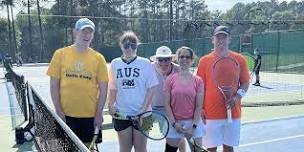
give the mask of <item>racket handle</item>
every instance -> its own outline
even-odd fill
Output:
[[[228,109],[227,110],[227,119],[228,123],[232,123],[232,113],[230,108]]]

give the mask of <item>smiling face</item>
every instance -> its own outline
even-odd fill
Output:
[[[165,57],[167,58],[163,57],[158,57],[160,58],[156,58],[156,62],[154,63],[156,63],[158,68],[160,69],[162,73],[169,73],[171,69],[171,67],[172,57]]]
[[[193,52],[189,51],[191,50],[185,49],[184,48],[179,51],[178,52],[178,62],[180,66],[181,69],[189,69],[193,63]]]
[[[94,30],[90,28],[85,28],[81,30],[75,30],[75,43],[80,46],[87,47],[89,47],[94,36]]]

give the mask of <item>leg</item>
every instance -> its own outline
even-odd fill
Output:
[[[133,131],[133,139],[135,152],[147,152],[147,137],[146,137],[139,131],[133,128],[132,127]]]
[[[233,147],[239,145],[240,135],[240,128],[241,122],[240,124],[240,119],[233,119],[233,122],[231,124],[225,125],[224,133],[224,137],[223,150],[225,152],[232,152],[234,151]]]
[[[178,144],[178,148],[179,152],[186,152],[186,142],[185,138],[182,138]]]
[[[120,152],[131,152],[133,145],[133,135],[132,131],[133,127],[131,125],[133,124],[130,121],[126,120],[122,120],[112,119],[115,131],[117,131],[119,142]]]
[[[210,152],[216,152],[217,151],[217,147],[212,147],[214,148],[208,148],[207,150]]]
[[[224,144],[223,147],[223,152],[234,152],[234,151],[233,147],[229,146]]]
[[[176,138],[178,139],[172,138],[167,138],[166,141],[166,147],[165,152],[177,152],[178,147],[182,139],[183,140],[185,139]]]
[[[203,137],[203,143],[204,147],[209,148],[207,149],[211,152],[216,152],[217,148],[217,146],[220,146],[224,144],[224,124],[228,122],[227,121],[226,119],[218,120],[208,120],[207,118],[205,127],[206,131],[206,135],[204,136]]]
[[[121,131],[119,131],[117,132],[119,141],[120,152],[131,152],[133,146],[132,131],[133,128],[131,126]]]

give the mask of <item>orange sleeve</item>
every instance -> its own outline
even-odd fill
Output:
[[[205,60],[204,62],[204,57],[200,58],[198,65],[197,71],[196,75],[202,79],[204,83],[205,82],[206,82],[205,72],[206,68],[206,66],[204,64]]]

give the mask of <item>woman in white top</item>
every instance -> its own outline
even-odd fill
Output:
[[[123,34],[120,39],[120,45],[122,52],[122,56],[114,59],[111,63],[110,70],[110,78],[109,85],[110,91],[109,98],[109,102],[108,106],[110,115],[114,115],[118,111],[126,115],[136,115],[143,112],[151,110],[152,98],[154,91],[155,87],[158,83],[158,81],[154,70],[149,60],[148,59],[137,56],[137,49],[139,41],[136,35],[133,32],[129,31]],[[131,121],[127,120],[123,120],[113,119],[114,128],[117,132],[119,141],[120,148],[120,152],[126,152],[131,151],[133,146],[134,146],[135,151],[146,152],[147,138],[143,135],[137,130],[133,127]]]

